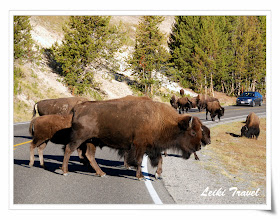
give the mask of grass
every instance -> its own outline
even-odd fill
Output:
[[[240,181],[249,180],[252,187],[260,186],[260,185],[265,187],[266,183],[266,119],[261,117],[260,122],[260,135],[258,139],[250,139],[243,137],[235,137],[229,134],[240,135],[241,126],[245,126],[243,122],[236,122],[222,125],[211,128],[211,144],[209,148],[210,152],[212,158],[218,159],[218,166],[216,165],[215,169],[219,169],[223,171],[223,174],[229,177],[238,177]],[[208,169],[212,169],[209,166]],[[215,163],[217,164],[217,160]]]

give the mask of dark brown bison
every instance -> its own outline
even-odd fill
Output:
[[[206,109],[206,104],[209,102],[218,101],[218,99],[213,97],[211,97],[205,94],[199,94],[196,98],[196,104],[198,108],[199,112],[203,109]]]
[[[202,124],[201,123],[202,133],[202,137],[201,141],[203,146],[211,144],[210,129]],[[196,153],[195,151],[194,154],[195,160],[199,160],[199,158]],[[164,150],[164,155],[167,156],[167,152],[165,151]]]
[[[246,119],[246,125],[243,126],[241,130],[241,136],[244,136],[248,138],[252,138],[256,137],[256,139],[257,139],[260,133],[260,127],[259,129],[260,121],[257,115],[253,112],[249,114]]]
[[[65,176],[68,172],[68,162],[71,154],[75,150],[84,142],[88,140],[95,146],[107,146],[122,152],[127,152],[127,162],[137,166],[136,177],[142,180],[141,165],[143,156],[145,153],[149,156],[152,166],[158,166],[155,176],[160,176],[162,171],[161,165],[162,161],[161,152],[169,148],[173,148],[182,151],[183,158],[188,159],[192,153],[201,149],[202,130],[200,120],[196,117],[179,115],[172,107],[165,104],[148,100],[122,100],[106,102],[86,102],[75,106],[73,110],[73,117],[71,135],[71,142],[66,146],[62,169]],[[87,158],[90,160],[93,158]]]
[[[73,107],[77,104],[81,103],[85,101],[88,101],[88,99],[81,97],[68,97],[68,98],[48,99],[37,102],[34,106],[33,113],[33,117],[35,117],[36,113],[36,104],[38,113],[41,117],[43,115],[47,115],[56,114],[65,115],[69,114]]]
[[[177,102],[178,98],[174,95],[173,94],[170,100],[170,102],[171,106],[177,110],[178,108],[178,103]]]
[[[187,112],[188,112],[188,111],[192,106],[192,105],[188,98],[186,97],[181,97],[183,98],[179,98],[177,101],[178,106],[179,110],[179,114],[183,113],[182,112],[184,113],[184,111]]]
[[[207,116],[209,111],[211,118],[212,121],[216,121],[215,120],[216,115],[220,121],[220,117],[224,115],[224,108],[222,107],[221,106],[219,102],[218,101],[215,101],[211,102],[207,102],[206,107],[206,120],[208,120]]]
[[[184,94],[184,89],[180,89],[180,94],[183,98]]]

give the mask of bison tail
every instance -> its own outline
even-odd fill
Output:
[[[29,130],[30,135],[33,137],[34,135],[34,121],[33,119],[30,123]]]
[[[36,115],[36,107],[37,103],[34,104],[33,114],[32,118],[34,118]]]

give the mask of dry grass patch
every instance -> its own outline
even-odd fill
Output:
[[[266,119],[261,117],[260,122],[260,135],[258,140],[254,139],[250,139],[243,137],[238,137],[241,133],[240,131],[242,126],[244,126],[244,122],[236,122],[222,125],[211,128],[211,147],[208,149],[212,152],[210,157],[215,157],[221,164],[225,169],[222,169],[227,171],[228,175],[238,177],[242,180],[246,179],[250,181],[251,185],[254,186],[260,185],[265,186],[266,182]]]

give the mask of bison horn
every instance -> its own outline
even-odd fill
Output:
[[[192,126],[193,117],[192,116],[189,122],[189,127],[193,127]]]

